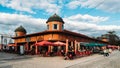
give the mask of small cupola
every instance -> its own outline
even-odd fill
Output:
[[[48,30],[51,30],[49,31],[54,30],[63,30],[64,26],[64,24],[63,26],[64,22],[62,18],[55,13],[55,14],[48,18],[47,23],[46,21]]]
[[[14,31],[16,36],[21,36],[26,35],[27,32],[26,31],[23,26],[19,26],[19,27],[14,30],[16,31]]]

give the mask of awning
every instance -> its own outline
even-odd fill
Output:
[[[106,46],[109,48],[118,48],[120,46],[111,45]]]
[[[66,43],[65,43],[59,41],[52,43],[56,46],[66,46]]]
[[[37,46],[44,46],[53,45],[53,43],[48,41],[42,41],[34,44]]]
[[[9,44],[7,45],[9,46],[17,46],[13,43]]]
[[[87,46],[91,46],[89,47],[100,46],[105,46],[105,44],[97,43],[88,43],[84,45]]]

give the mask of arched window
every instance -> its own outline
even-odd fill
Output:
[[[58,24],[53,24],[53,29],[56,30],[58,29]]]

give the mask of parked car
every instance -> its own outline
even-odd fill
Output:
[[[99,49],[95,49],[94,48],[93,53],[100,53],[100,50]]]

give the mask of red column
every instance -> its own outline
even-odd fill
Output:
[[[77,43],[75,39],[75,55],[77,51]]]
[[[28,50],[28,42],[27,42],[25,47],[26,49],[27,52]]]
[[[35,45],[35,53],[38,54],[38,47],[39,46]],[[36,39],[36,44],[37,42],[37,37]]]
[[[38,54],[38,46],[35,46],[36,50],[35,48],[35,53]]]
[[[51,52],[51,46],[48,46],[48,52]]]
[[[15,52],[17,52],[17,43],[15,43]]]
[[[68,53],[68,39],[66,39],[66,53]]]

